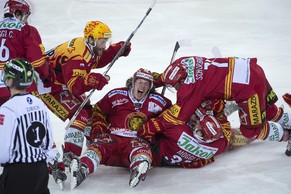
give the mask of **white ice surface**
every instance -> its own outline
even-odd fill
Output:
[[[223,56],[257,57],[259,63],[264,69],[269,81],[279,97],[283,94],[290,91],[291,22],[291,0],[158,0],[153,9],[132,39],[132,51],[127,58],[122,58],[116,62],[108,74],[111,78],[110,83],[101,91],[95,92],[91,100],[93,104],[112,88],[123,86],[127,78],[131,76],[140,66],[160,73],[168,65],[176,41],[182,39],[191,39],[193,47],[181,47],[176,57],[191,55],[210,57],[214,56],[211,51],[214,46],[219,48]],[[100,193],[149,193],[153,194],[174,193],[192,193],[207,194],[211,193],[226,194],[291,194],[291,159],[284,155],[286,143],[266,142],[258,141],[238,150],[222,154],[218,157],[214,163],[201,169],[181,169],[155,168],[151,169],[145,181],[140,183],[135,189],[128,188],[129,173],[127,169],[115,167],[101,166],[75,190],[69,191],[69,179],[63,192],[50,178],[49,187],[52,194],[73,193],[91,194]],[[31,0],[33,12],[30,23],[37,27],[42,37],[44,45],[48,50],[69,39],[83,35],[83,29],[86,23],[91,20],[99,20],[105,22],[113,32],[113,42],[127,39],[140,22],[152,1],[148,0]],[[56,143],[60,146],[63,142],[65,124],[52,114]],[[238,126],[236,115],[232,115],[230,119],[234,126]],[[166,91],[167,96],[175,102],[175,94]],[[278,104],[286,106],[280,97]],[[102,69],[96,72],[102,73],[107,69]],[[5,0],[0,0],[1,7]]]

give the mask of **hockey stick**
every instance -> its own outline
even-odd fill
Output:
[[[125,48],[135,34],[142,24],[153,8],[156,3],[157,0],[153,0],[153,2],[149,8],[148,9],[145,15],[136,28],[130,35],[120,49],[108,66],[106,71],[102,74],[105,76],[111,68],[115,62],[120,56],[123,52]],[[95,90],[96,89],[92,89],[89,94],[84,100],[75,113],[69,122],[65,129],[67,130],[72,124],[73,123],[80,112],[91,97],[93,94]]]
[[[187,39],[181,39],[183,40],[176,41],[176,42],[172,55],[170,62],[171,65],[173,61],[176,55],[176,54],[180,47],[185,46],[192,46],[192,44],[191,40]],[[163,86],[161,94],[163,95],[165,94],[166,86]]]

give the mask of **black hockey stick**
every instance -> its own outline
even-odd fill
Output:
[[[135,34],[142,24],[153,8],[156,3],[157,0],[153,0],[153,2],[149,8],[148,9],[145,15],[136,28],[130,35],[120,49],[108,66],[106,71],[102,74],[105,76],[106,76],[108,72],[111,68],[115,62],[120,56],[124,51],[125,48]],[[92,95],[95,91],[95,89],[92,89],[89,94],[84,100],[75,113],[69,122],[65,129],[67,130],[72,124],[73,123],[80,112],[91,97]]]
[[[176,42],[172,55],[170,62],[171,65],[173,61],[176,55],[176,54],[180,47],[185,46],[192,46],[192,44],[191,40],[187,39],[181,39],[183,40],[176,41]],[[163,86],[161,94],[163,95],[165,94],[166,86]]]

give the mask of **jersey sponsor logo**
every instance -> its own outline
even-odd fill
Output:
[[[74,69],[73,71],[73,75],[71,76],[78,76],[83,77],[87,74],[86,70]]]
[[[198,80],[203,80],[203,63],[204,63],[202,58],[200,57],[196,57],[195,72],[195,79]]]
[[[113,129],[109,129],[111,130],[111,134],[112,134],[124,137],[137,137],[137,131],[131,131],[127,129],[123,128],[115,128]]]
[[[280,137],[279,131],[278,127],[273,123],[271,122],[269,123],[271,127],[270,126],[270,130],[269,134],[270,133],[268,137],[268,140],[271,141],[280,141],[281,138]]]
[[[149,112],[158,113],[162,111],[162,108],[157,104],[153,102],[149,102],[148,106],[148,110]]]
[[[257,94],[255,94],[255,95],[248,99],[248,103],[250,119],[251,125],[257,125],[262,123],[261,111],[260,110],[259,103],[259,99]]]
[[[5,29],[11,29],[11,30],[15,29],[20,31],[21,29],[25,24],[25,23],[19,21],[17,22],[11,22],[4,21],[0,22],[0,28]]]
[[[112,102],[112,108],[116,106],[119,106],[127,103],[129,100],[125,98],[121,98],[123,99],[118,99]]]
[[[0,115],[0,125],[4,125],[5,115],[1,114]]]
[[[62,119],[64,119],[68,116],[69,112],[55,99],[52,95],[48,94],[43,94],[45,95],[41,95],[41,99],[46,103],[46,105],[50,107],[50,108],[55,114]]]
[[[80,146],[82,143],[83,145],[84,138],[83,133],[80,131],[76,129],[74,129],[76,130],[72,132],[65,135],[65,141],[68,142],[69,142],[75,145]]]
[[[289,118],[288,113],[283,113],[282,115],[283,121],[284,123],[288,123],[289,122]]]
[[[109,92],[108,96],[109,98],[113,97],[113,96],[118,94],[122,95],[127,96],[127,93],[129,92],[122,90],[114,90],[110,92]]]
[[[191,83],[195,83],[194,72],[194,67],[195,61],[193,57],[189,58],[187,58],[182,60],[181,63],[187,67],[187,74],[188,74],[186,79],[185,79],[184,83],[188,84]]]
[[[269,92],[267,96],[267,103],[272,104],[276,102],[278,98],[277,97],[276,93],[272,90],[270,91]]]
[[[37,106],[27,107],[26,110],[28,113],[34,111],[36,111],[40,109],[39,105],[35,105]]]
[[[154,94],[150,94],[149,97],[150,99],[154,99],[158,101],[164,106],[166,106],[166,102],[167,103],[164,98],[159,95]]]
[[[177,118],[178,118],[179,112],[180,114],[181,107],[176,104],[172,106],[172,108],[171,106],[169,110],[172,115]]]
[[[184,132],[183,132],[180,137],[177,143],[178,146],[183,150],[197,157],[205,159],[208,159],[214,156],[214,155],[218,150],[218,148],[211,147],[200,144],[198,142],[194,137],[191,137],[191,136]]]
[[[26,100],[28,104],[32,104],[33,102],[33,100],[29,97],[27,97]]]
[[[75,38],[71,40],[67,43],[69,43],[68,47],[73,47],[77,38]]]

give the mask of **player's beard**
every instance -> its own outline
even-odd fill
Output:
[[[101,56],[103,52],[105,49],[96,47],[95,48],[94,46],[93,51],[97,56]]]

